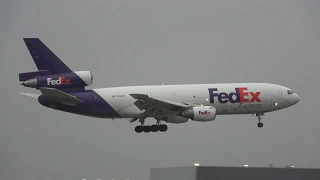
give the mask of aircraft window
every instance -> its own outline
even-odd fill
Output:
[[[291,90],[287,90],[287,92],[289,95],[295,93]]]

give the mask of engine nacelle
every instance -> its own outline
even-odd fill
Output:
[[[179,116],[170,116],[168,117],[164,117],[159,120],[162,120],[168,123],[178,124],[182,123],[186,123],[188,120],[188,118],[186,118]]]
[[[215,120],[216,116],[216,108],[211,106],[199,106],[197,107],[193,107],[182,112],[181,115],[181,116],[185,118],[189,118],[193,120],[194,121],[199,121],[203,122],[207,121],[211,121]]]
[[[77,71],[75,72],[68,73],[54,74],[40,75],[22,82],[21,84],[27,87],[34,88],[44,87],[57,88],[70,88],[83,87],[91,85],[93,82],[93,77],[91,72],[89,71]]]

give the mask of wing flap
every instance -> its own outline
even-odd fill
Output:
[[[147,105],[144,101],[140,100],[138,100],[133,104],[136,105],[141,111],[144,110],[147,106]]]

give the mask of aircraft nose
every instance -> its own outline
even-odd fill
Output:
[[[294,104],[297,104],[300,100],[300,98],[298,94],[295,94],[293,101]]]

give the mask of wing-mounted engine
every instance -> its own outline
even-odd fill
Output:
[[[188,109],[184,111],[180,114],[182,117],[192,119],[194,121],[200,121],[202,122],[207,121],[211,121],[215,120],[216,116],[216,108],[211,106],[196,106],[198,107],[193,107]]]
[[[61,73],[57,74],[45,73],[32,72],[28,73],[24,73],[20,74],[20,80],[25,87],[36,88],[42,87],[55,88],[72,88],[85,87],[91,85],[93,82],[93,77],[91,72],[89,71],[75,71],[77,72]],[[30,78],[28,79],[24,78],[26,77]]]
[[[160,118],[155,118],[158,120],[162,120],[168,123],[178,124],[185,123],[188,121],[188,118],[186,118],[179,116],[167,116],[169,117],[165,117],[158,119]]]

